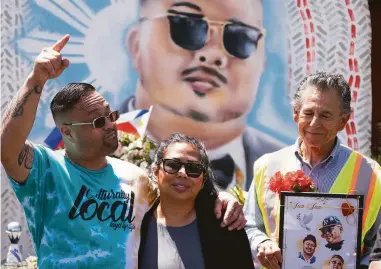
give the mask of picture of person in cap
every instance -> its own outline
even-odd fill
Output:
[[[343,269],[344,267],[344,258],[343,260],[342,256],[338,255],[333,255],[330,260],[329,263],[329,267],[327,268],[332,269]]]
[[[316,241],[316,237],[310,234],[308,234],[303,240],[303,247],[302,252],[299,252],[298,257],[299,259],[303,260],[305,264],[313,264],[316,262],[316,258],[314,255],[317,244]]]
[[[343,227],[341,221],[335,216],[328,216],[323,220],[322,225],[323,226],[320,230],[322,234],[321,235],[322,238],[326,239],[327,243],[325,246],[326,247],[333,251],[336,251],[341,250],[344,240],[342,240]]]

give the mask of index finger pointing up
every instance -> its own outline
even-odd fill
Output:
[[[70,39],[70,35],[66,34],[68,35],[66,35],[61,39],[56,42],[52,47],[52,49],[58,52],[60,52],[65,46],[69,40]]]

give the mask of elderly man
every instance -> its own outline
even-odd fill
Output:
[[[263,0],[224,1],[218,0],[199,0],[185,1],[163,0],[139,0],[140,23],[130,29],[127,40],[134,67],[139,74],[135,94],[128,99],[123,106],[122,112],[154,106],[148,127],[149,136],[158,141],[168,138],[174,132],[180,132],[202,140],[207,147],[216,180],[220,189],[228,189],[236,184],[241,186],[244,190],[248,190],[253,178],[252,166],[255,160],[264,154],[280,149],[282,145],[274,139],[262,132],[246,125],[247,115],[255,101],[259,82],[265,65],[265,48],[263,22]]]
[[[45,48],[36,58],[32,72],[9,107],[2,121],[1,138],[1,160],[16,194],[23,206],[38,258],[38,268],[125,268],[137,268],[137,262],[141,222],[150,205],[151,199],[148,185],[143,170],[133,165],[107,156],[115,151],[118,145],[115,121],[119,118],[119,111],[112,111],[105,99],[91,85],[84,83],[71,83],[58,92],[51,102],[51,109],[55,122],[63,137],[65,146],[65,151],[52,151],[45,147],[26,141],[32,127],[43,88],[47,80],[57,78],[69,65],[69,61],[62,58],[61,51],[69,40],[68,35],[49,48]],[[222,207],[227,204],[229,213],[225,213],[225,225],[239,216],[241,210],[238,203],[225,199],[224,203],[219,201],[216,205],[216,214],[220,216]],[[244,218],[243,213],[230,229],[244,225]]]
[[[275,208],[279,208],[279,199],[277,195],[269,190],[269,178],[278,171],[282,173],[299,170],[303,170],[305,174],[312,178],[319,192],[330,193],[349,193],[354,192],[365,196],[361,244],[362,248],[361,264],[368,266],[369,253],[373,245],[377,227],[380,223],[380,205],[377,196],[381,195],[381,168],[376,162],[343,145],[337,137],[337,133],[343,129],[350,117],[351,109],[350,105],[351,99],[350,88],[342,76],[321,72],[309,76],[304,79],[294,95],[293,114],[300,136],[293,145],[276,152],[264,155],[254,163],[254,178],[244,210],[247,220],[246,230],[250,241],[253,254],[263,266],[270,268],[279,268],[282,259],[278,245],[279,213]]]

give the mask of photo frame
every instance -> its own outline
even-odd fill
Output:
[[[348,269],[359,268],[360,263],[361,243],[361,233],[363,209],[363,195],[328,194],[326,193],[307,193],[281,192],[279,243],[283,258],[282,268],[307,269],[321,269],[337,268]]]

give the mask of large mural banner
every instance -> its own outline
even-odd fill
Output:
[[[59,79],[48,82],[43,92],[35,123],[29,139],[42,144],[55,125],[49,107],[51,99],[62,86],[70,82],[87,82],[93,84],[114,108],[124,112],[139,109],[147,109],[154,104],[147,132],[152,139],[160,141],[176,131],[201,138],[208,147],[220,188],[226,189],[237,184],[247,191],[251,183],[253,163],[258,157],[295,142],[298,135],[292,116],[291,100],[296,89],[305,75],[321,70],[343,74],[351,87],[353,112],[347,126],[340,134],[341,141],[354,149],[366,154],[370,153],[371,105],[371,31],[367,0],[190,0],[184,1],[167,0],[3,0],[1,13],[2,55],[1,107],[2,113],[31,70],[34,59],[43,48],[50,46],[67,33],[72,36],[62,53],[72,63]],[[3,225],[13,220],[24,223],[22,211],[7,182],[6,176],[2,170],[2,205]],[[33,250],[28,238],[24,236],[24,253],[32,254]],[[2,237],[2,254],[7,253],[6,236]]]

